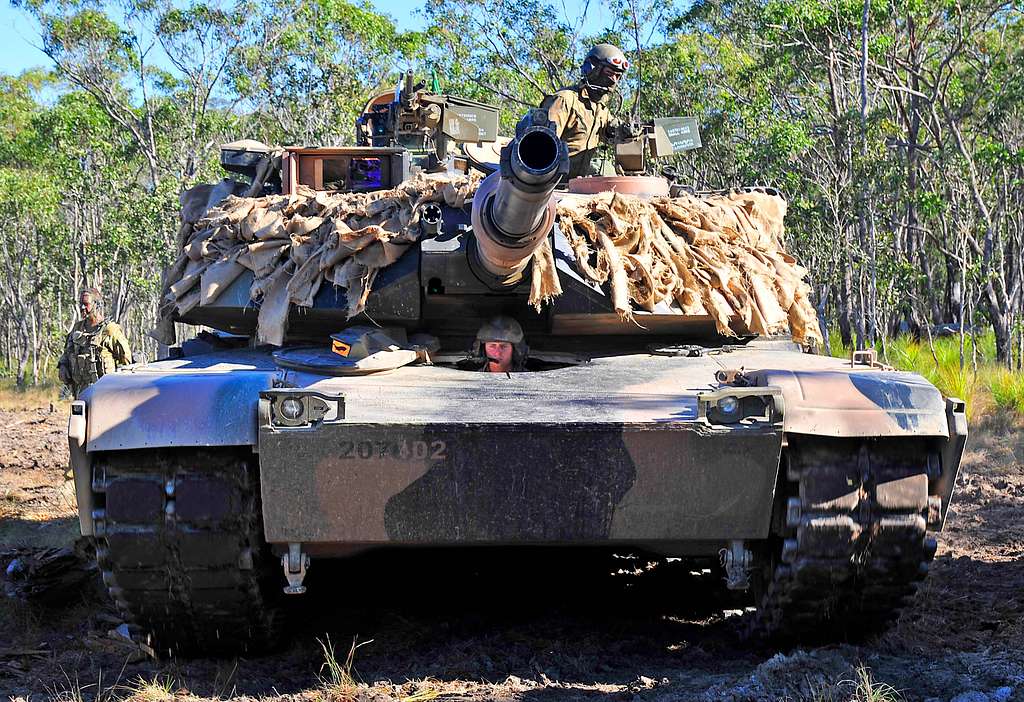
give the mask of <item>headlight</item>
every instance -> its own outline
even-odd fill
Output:
[[[774,386],[761,386],[759,387],[724,387],[714,392],[702,393],[698,398],[698,417],[706,419],[710,424],[727,425],[752,422],[759,423],[781,424],[783,412],[783,401],[781,389]]]
[[[295,398],[286,398],[281,402],[280,411],[282,416],[289,420],[296,420],[301,416],[304,410],[304,406],[302,402]]]
[[[738,414],[740,407],[740,401],[734,396],[726,396],[718,400],[717,404],[717,408],[722,415],[726,417],[733,417]]]
[[[264,391],[260,393],[259,409],[261,426],[271,426],[277,428],[301,428],[323,423],[339,422],[345,418],[345,400],[342,394],[326,393],[289,388]]]

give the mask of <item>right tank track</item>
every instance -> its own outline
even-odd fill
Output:
[[[258,477],[254,458],[235,449],[195,448],[122,451],[97,455],[93,465],[94,514],[97,540],[97,558],[107,590],[134,629],[133,634],[145,637],[158,654],[201,653],[236,653],[267,648],[276,642],[280,619],[274,582],[273,559],[262,538]]]
[[[837,439],[807,436],[790,436],[783,454],[780,485],[782,500],[776,512],[772,539],[761,561],[765,565],[759,575],[759,606],[748,631],[752,637],[784,642],[809,642],[861,637],[881,630],[895,617],[926,573],[936,550],[936,541],[928,529],[940,527],[940,498],[929,495],[929,482],[940,473],[939,457],[925,439]]]

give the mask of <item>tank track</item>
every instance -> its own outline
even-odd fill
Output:
[[[262,539],[259,482],[254,458],[238,448],[128,450],[98,455],[92,464],[98,561],[106,587],[119,608],[158,654],[208,653],[235,653],[265,649],[275,642],[280,620],[273,584],[272,557]]]
[[[861,637],[881,630],[894,618],[927,571],[938,544],[927,529],[939,526],[939,497],[929,497],[929,480],[939,477],[939,457],[925,440],[857,439],[834,439],[819,437],[791,437],[783,455],[781,483],[782,508],[776,510],[771,553],[764,560],[766,566],[761,575],[759,607],[747,633],[754,638],[783,642],[809,642]]]

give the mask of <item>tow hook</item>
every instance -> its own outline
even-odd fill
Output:
[[[311,562],[308,554],[303,554],[300,543],[289,543],[287,554],[282,556],[282,564],[288,585],[283,588],[284,594],[295,595],[306,593],[306,587],[302,584]]]
[[[749,572],[752,566],[753,556],[750,550],[746,548],[742,540],[731,540],[728,548],[721,549],[719,553],[721,564],[726,572],[726,587],[731,590],[747,590],[750,586]]]

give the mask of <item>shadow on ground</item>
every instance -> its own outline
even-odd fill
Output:
[[[697,572],[679,562],[662,571],[646,571],[644,559],[609,559],[605,553],[566,558],[520,550],[476,562],[465,554],[405,554],[401,557],[364,556],[346,564],[315,563],[308,580],[310,593],[289,603],[287,632],[278,650],[265,655],[226,660],[180,659],[127,663],[123,652],[103,648],[106,631],[117,626],[117,614],[103,596],[86,595],[60,608],[32,607],[9,600],[0,614],[0,639],[39,654],[0,660],[0,693],[39,697],[77,688],[87,694],[102,679],[107,687],[158,678],[201,697],[301,695],[320,689],[331,676],[324,650],[331,647],[342,668],[353,645],[352,677],[376,690],[384,686],[398,699],[425,686],[443,691],[445,699],[581,700],[598,698],[755,699],[784,690],[790,699],[813,699],[815,680],[826,686],[848,680],[862,661],[909,699],[950,698],[948,690],[995,689],[1024,674],[1017,648],[1022,636],[1024,561],[983,562],[967,558],[941,558],[927,584],[893,630],[877,641],[782,653],[742,641],[743,616],[723,614],[740,605],[717,588],[718,572]],[[923,679],[915,672],[933,665],[934,673]],[[981,662],[964,652],[987,651]]]

